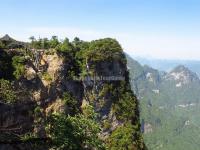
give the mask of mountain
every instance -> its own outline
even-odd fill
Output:
[[[117,150],[146,150],[146,149],[140,129],[140,118],[139,113],[138,100],[131,89],[127,67],[127,62],[121,46],[116,40],[109,38],[96,40],[89,42],[80,41],[77,37],[71,43],[67,38],[61,42],[55,37],[49,40],[43,39],[32,41],[30,49],[14,49],[11,54],[8,50],[0,49],[0,61],[1,67],[4,72],[0,74],[0,150],[47,150],[51,149],[70,150],[104,150],[108,149]],[[10,40],[8,37],[2,39]],[[47,49],[44,49],[44,42]]]
[[[176,81],[177,85],[176,83],[176,87],[180,87],[185,84],[189,84],[197,82],[198,83],[200,82],[199,78],[197,74],[190,71],[189,69],[182,65],[180,65],[174,68],[174,69],[164,76],[162,77],[166,80],[169,80]]]
[[[132,87],[135,92],[140,100],[140,110],[141,116],[142,130],[144,133],[144,138],[148,149],[152,150],[156,149],[165,150],[180,150],[178,149],[186,150],[191,149],[198,150],[200,145],[198,141],[200,141],[199,132],[200,134],[200,128],[199,130],[200,122],[199,116],[200,110],[200,80],[197,74],[192,71],[188,68],[183,65],[179,65],[173,68],[171,71],[167,72],[160,71],[147,66],[143,66],[129,56],[127,56],[128,64],[128,68],[129,68]],[[139,72],[136,74],[133,72]]]
[[[12,38],[7,34],[6,35],[1,38],[0,37],[0,41],[1,45],[0,43],[0,49],[1,47],[4,48],[12,49],[19,48],[25,48],[26,44],[25,42],[21,42],[16,40]]]
[[[1,38],[0,39],[2,41],[13,42],[17,41],[12,38],[7,34]]]
[[[190,69],[192,71],[198,74],[199,77],[200,75],[200,70],[199,65],[200,67],[200,61],[196,60],[176,60],[170,59],[172,60],[168,59],[160,59],[146,58],[133,56],[133,58],[143,65],[148,65],[156,69],[164,71],[169,71],[173,69],[175,67],[179,65],[183,65]]]

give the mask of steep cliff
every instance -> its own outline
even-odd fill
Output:
[[[16,79],[12,79],[5,85],[5,77],[2,76],[0,90],[1,111],[0,116],[0,132],[2,133],[0,137],[0,149],[47,149],[51,148],[62,149],[122,149],[133,150],[146,149],[140,131],[138,104],[137,99],[131,90],[129,79],[129,75],[126,66],[126,59],[121,47],[116,40],[107,38],[90,42],[76,40],[70,43],[67,39],[63,43],[59,43],[56,48],[45,50],[22,50],[15,50],[14,54],[9,54],[12,59],[13,73]],[[60,128],[63,123],[55,121],[65,121],[63,130],[69,132],[65,125],[78,117],[83,116],[79,120],[89,121],[86,127],[92,123],[94,125],[92,121],[100,127],[96,141],[89,140],[96,130],[88,129],[85,131],[88,139],[77,140],[77,134],[73,135],[74,140],[72,140],[66,135],[62,138],[63,142],[58,140],[61,133],[57,134],[55,128]],[[6,90],[11,92],[15,97],[10,97],[4,93],[5,87],[10,87]],[[95,116],[91,118],[88,114],[88,107],[93,109]],[[74,125],[70,122],[71,126],[71,131],[69,134],[73,133],[73,130],[78,123]],[[49,119],[53,116],[54,121],[49,123]],[[64,143],[65,139],[70,143]],[[97,141],[102,143],[100,147]],[[48,130],[50,127],[56,127],[52,129]],[[63,114],[65,119],[61,118]],[[53,115],[57,114],[57,118]],[[68,141],[70,139],[72,144]]]

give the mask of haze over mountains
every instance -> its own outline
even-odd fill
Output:
[[[200,139],[199,135],[200,131],[200,121],[199,117],[200,109],[200,80],[197,74],[181,64],[173,68],[171,71],[167,72],[160,71],[146,65],[142,65],[133,59],[131,57],[127,56],[130,75],[132,87],[134,91],[140,100],[140,108],[142,128],[144,135],[145,141],[149,150],[153,150],[157,149],[162,150],[179,150],[177,149],[186,150],[190,149],[193,150],[199,150],[200,145],[199,143]]]
[[[199,77],[200,75],[200,60],[189,60],[167,59],[145,58],[144,57],[132,56],[133,58],[143,65],[145,65],[145,64],[150,66],[161,71],[169,71],[173,69],[175,67],[179,65],[183,65],[187,67],[192,71],[197,73]]]

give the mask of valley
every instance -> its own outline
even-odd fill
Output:
[[[157,149],[162,150],[178,150],[176,149],[186,150],[190,149],[194,150],[198,150],[200,146],[199,142],[200,140],[200,120],[199,116],[200,110],[200,80],[197,74],[193,72],[183,65],[179,65],[175,67],[171,71],[167,72],[157,70],[146,65],[142,65],[128,56],[127,56],[130,75],[132,87],[136,94],[140,100],[140,110],[141,116],[142,130],[144,134],[144,138],[147,145],[148,149],[153,150]]]

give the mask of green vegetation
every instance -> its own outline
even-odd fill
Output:
[[[200,106],[199,100],[200,94],[200,83],[198,78],[195,74],[183,67],[179,67],[173,70],[173,74],[181,75],[180,74],[184,75],[183,81],[177,80],[179,79],[169,78],[170,73],[161,73],[154,69],[147,66],[143,66],[129,57],[128,58],[128,65],[130,69],[130,75],[132,83],[132,87],[137,94],[140,98],[140,105],[142,125],[142,130],[145,132],[144,137],[145,142],[149,150],[153,150],[157,149],[162,150],[179,150],[177,149],[186,150],[190,149],[194,150],[198,150],[200,146],[199,142],[200,140],[199,134],[200,132],[199,128],[200,124],[199,114]],[[149,124],[150,131],[144,129],[145,124]]]
[[[18,79],[24,75],[25,69],[25,65],[24,67],[25,63],[25,58],[22,56],[14,56],[12,59],[13,63],[12,61],[12,64],[15,70],[13,74],[14,75],[16,79]]]
[[[58,36],[51,36],[53,37],[49,40],[48,38],[42,38],[44,39],[39,38],[38,40],[34,38],[36,37],[32,36],[29,38],[31,40],[30,47],[36,49],[45,49],[47,50],[51,48],[53,49],[57,47],[60,43],[57,37]]]
[[[60,43],[57,36],[52,36],[52,37],[49,42],[49,47],[52,48],[56,48],[59,44]]]
[[[12,56],[11,56],[6,52],[2,50],[0,50],[0,78],[2,78],[10,80],[14,78],[13,75],[14,67],[13,69],[12,62]]]
[[[0,43],[0,49],[3,49],[5,46],[1,40]]]
[[[74,49],[73,45],[70,43],[68,38],[65,38],[63,42],[57,47],[57,50],[64,53],[72,53]]]
[[[28,99],[32,104],[30,112],[31,120],[35,120],[33,126],[34,130],[27,133],[21,136],[21,141],[32,142],[38,146],[44,146],[40,143],[36,144],[40,134],[45,135],[44,140],[49,149],[66,150],[90,150],[94,149],[99,150],[109,149],[113,150],[117,149],[124,150],[145,149],[140,130],[139,116],[137,99],[131,90],[129,82],[128,73],[126,70],[126,59],[120,44],[114,39],[108,38],[87,42],[83,41],[76,37],[72,42],[67,37],[63,41],[59,41],[57,36],[54,36],[50,39],[45,38],[35,39],[35,37],[30,37],[31,42],[23,45],[27,48],[17,49],[9,49],[8,43],[18,42],[7,36],[3,40],[6,48],[0,56],[0,69],[10,74],[0,73],[0,101],[11,104],[11,107],[18,99]],[[38,69],[36,56],[41,57],[35,54],[38,50],[43,53],[41,50],[45,50],[43,57],[49,57],[52,52],[58,54],[54,56],[62,58],[63,63],[60,67],[59,73],[61,72],[59,78],[55,77],[54,82],[48,71],[48,65],[43,69]],[[85,80],[77,81],[72,80],[80,77],[111,76],[117,76],[118,74],[125,77],[125,81],[118,81],[106,80],[92,81],[87,84]],[[34,72],[33,80],[26,79],[26,68],[31,67],[30,73]],[[44,84],[43,79],[52,83],[47,86]],[[78,92],[80,99],[75,96],[77,89],[81,89]],[[62,82],[70,82],[67,86]],[[33,99],[39,99],[37,102]],[[120,123],[116,126],[113,124]],[[60,99],[63,101],[56,101]]]
[[[94,119],[92,119],[91,114],[87,116],[79,114],[72,117],[73,116],[68,116],[61,114],[54,114],[49,117],[48,121],[47,128],[48,133],[52,140],[53,144],[52,146],[60,150],[66,150],[64,149],[73,150],[96,149],[101,150],[105,149],[105,147],[103,143],[98,136],[101,130],[100,131],[100,126],[98,125]]]
[[[138,134],[134,132],[136,132],[136,130],[132,124],[128,122],[128,123],[125,124],[121,126],[117,127],[118,128],[114,130],[108,140],[109,149],[112,150],[137,150],[143,148],[144,148],[142,144],[142,140],[141,138],[141,143],[136,143],[132,141],[138,141],[138,140],[133,138],[137,137],[133,134]],[[139,145],[141,146],[138,146]]]
[[[95,62],[107,60],[119,59],[120,60],[122,59],[119,54],[123,53],[122,52],[122,49],[120,45],[115,39],[107,38],[106,39],[102,39],[93,41],[91,42],[88,50],[85,54],[89,61]]]
[[[126,93],[122,95],[118,102],[115,104],[113,110],[114,108],[114,111],[116,114],[118,118],[118,119],[123,120],[128,120],[134,116],[135,116],[136,106],[135,99],[134,95],[130,95],[132,94],[127,92]]]
[[[77,101],[74,97],[69,94],[71,93],[65,92],[63,95],[63,102],[64,100],[66,107],[67,105],[67,114],[73,115],[78,113],[79,112],[78,107]]]
[[[14,103],[17,97],[16,93],[12,85],[8,80],[0,79],[0,101],[2,101],[11,104],[9,103]]]
[[[42,78],[47,81],[51,82],[52,80],[52,78],[48,72],[45,72],[42,74]]]
[[[34,110],[34,115],[37,117],[41,116],[42,112],[42,107],[41,109],[38,105]]]

